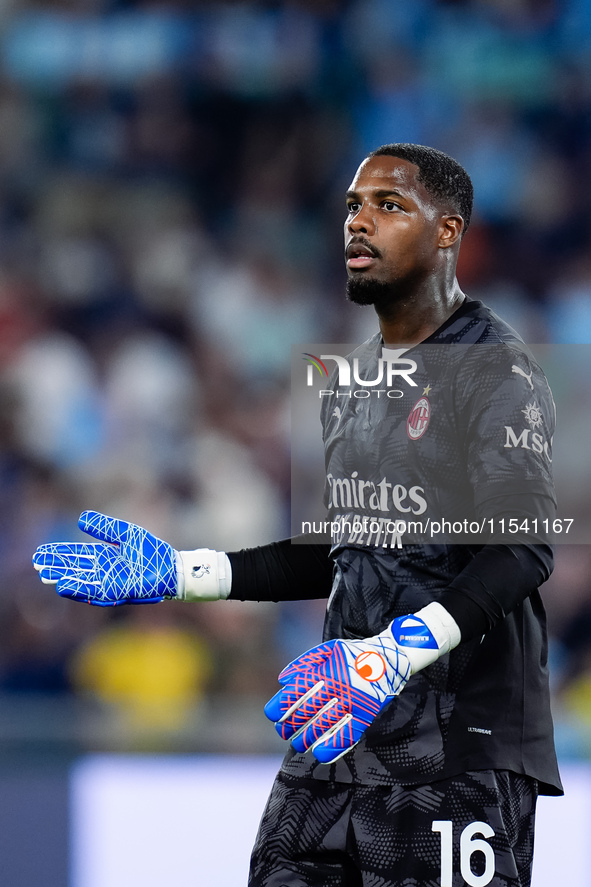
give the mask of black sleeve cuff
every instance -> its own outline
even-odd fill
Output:
[[[232,585],[229,599],[240,600],[273,601],[318,599],[329,598],[332,583],[333,563],[330,557],[330,544],[302,544],[301,540],[295,545],[290,538],[255,548],[228,553],[232,569]]]
[[[486,545],[477,553],[472,561],[452,582],[438,600],[456,621],[461,632],[462,641],[481,636],[492,628],[543,583],[549,578],[553,565],[553,554],[551,546],[542,544],[532,545]]]

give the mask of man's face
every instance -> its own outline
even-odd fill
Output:
[[[348,214],[345,224],[345,255],[348,278],[347,291],[350,299],[361,304],[372,304],[390,301],[398,294],[409,294],[422,279],[434,271],[438,263],[441,210],[437,208],[423,184],[417,181],[418,166],[403,159],[384,155],[365,160],[359,168],[347,193]]]

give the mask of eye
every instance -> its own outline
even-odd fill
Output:
[[[356,214],[359,210],[361,205],[359,203],[355,202],[350,202],[352,203],[347,204],[347,208],[348,214]]]
[[[401,209],[400,205],[391,200],[387,200],[382,203],[382,207],[388,212],[393,212],[397,210]]]

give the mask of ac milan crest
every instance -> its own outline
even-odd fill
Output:
[[[428,398],[423,396],[417,402],[412,409],[407,420],[407,433],[409,438],[413,440],[419,439],[425,432],[429,423],[431,411],[430,404]]]

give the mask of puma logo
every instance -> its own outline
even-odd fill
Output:
[[[533,369],[530,374],[525,373],[519,366],[513,365],[511,371],[525,378],[528,382],[532,391],[534,390],[534,386],[532,382]]]

